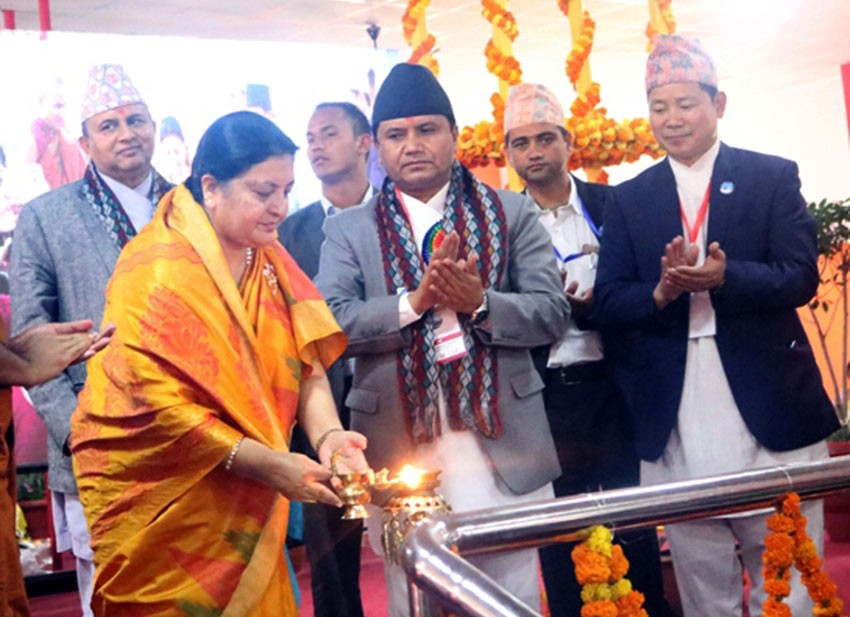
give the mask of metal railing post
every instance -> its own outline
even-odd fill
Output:
[[[608,525],[619,531],[652,527],[661,524],[770,507],[786,492],[795,491],[805,500],[850,488],[850,455],[817,462],[787,465],[654,486],[616,490],[524,504],[505,508],[439,516],[414,528],[403,544],[402,564],[412,585],[418,587],[416,609],[411,594],[411,612],[416,617],[427,617],[428,602],[422,597],[432,594],[445,606],[462,615],[485,617],[541,617],[539,613],[524,604],[471,564],[462,555],[537,547],[556,541],[577,540],[582,529],[598,524]]]

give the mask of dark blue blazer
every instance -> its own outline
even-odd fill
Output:
[[[722,143],[712,175],[707,242],[717,241],[728,257],[724,285],[711,296],[716,315],[716,342],[730,388],[747,427],[762,446],[781,452],[799,448],[821,440],[838,427],[835,411],[824,390],[814,356],[795,309],[809,302],[818,287],[816,224],[806,211],[796,164],[780,158],[728,147]],[[636,432],[637,451],[644,460],[655,460],[662,454],[676,421],[684,381],[689,319],[689,296],[685,294],[659,312],[651,296],[660,276],[660,259],[667,243],[682,232],[679,200],[672,170],[666,159],[615,189],[606,211],[603,242],[595,288],[596,316],[607,328],[606,355],[614,364],[616,378],[623,390]],[[706,401],[706,422],[711,422],[711,401]]]

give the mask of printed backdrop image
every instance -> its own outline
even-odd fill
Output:
[[[0,156],[0,232],[11,232],[20,206],[45,191],[81,177],[87,162],[77,143],[81,130],[80,108],[89,70],[94,64],[121,63],[147,103],[157,126],[158,141],[153,165],[171,181],[182,181],[188,173],[192,153],[203,131],[219,116],[235,110],[250,109],[271,117],[303,150],[296,157],[296,183],[290,208],[294,209],[319,197],[319,184],[311,172],[303,147],[307,121],[317,102],[334,100],[354,102],[370,115],[375,90],[396,60],[396,51],[299,44],[50,32],[46,37],[36,32],[2,30],[0,34],[0,56],[7,60],[0,65],[0,145],[4,156]]]
[[[290,212],[319,198],[321,189],[307,162],[305,134],[308,120],[317,102],[328,101],[352,101],[370,115],[375,91],[397,58],[394,51],[313,45],[51,32],[45,37],[35,32],[1,30],[0,41],[0,117],[0,300],[8,311],[7,256],[19,208],[42,193],[82,177],[88,161],[77,143],[81,133],[81,106],[90,68],[97,64],[121,64],[145,100],[157,127],[157,143],[153,161],[156,169],[172,182],[182,182],[189,174],[192,155],[203,132],[218,116],[247,108],[271,118],[302,149],[296,156],[296,183],[290,201]],[[17,389],[14,406],[17,440],[16,456],[20,465],[46,463],[46,431],[23,390]]]

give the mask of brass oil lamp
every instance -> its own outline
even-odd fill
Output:
[[[400,564],[402,544],[408,532],[420,522],[431,518],[434,514],[450,512],[451,508],[444,498],[435,491],[440,485],[441,470],[422,470],[407,464],[391,479],[386,468],[375,474],[371,471],[341,474],[336,472],[336,461],[332,460],[331,470],[340,481],[339,496],[345,508],[342,518],[347,520],[368,518],[368,513],[364,505],[374,503],[382,508],[382,545],[385,555],[395,563]]]

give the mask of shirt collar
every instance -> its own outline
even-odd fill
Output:
[[[336,213],[337,212],[342,209],[335,206],[322,194],[320,198],[320,202],[326,218],[328,216],[329,208],[333,207]],[[362,205],[368,202],[374,196],[374,188],[369,184],[363,197],[359,203],[352,205],[355,206]]]
[[[449,181],[432,197],[426,202],[422,202],[414,197],[402,192],[402,194],[405,205],[410,206],[424,206],[432,209],[440,213],[442,213],[445,209],[446,200],[450,183]]]
[[[692,165],[687,166],[679,162],[668,156],[669,161],[676,180],[681,183],[685,178],[694,177],[703,178],[701,177],[710,178],[713,171],[714,165],[720,149],[720,140],[716,139],[713,145],[698,159]]]
[[[121,194],[125,195],[129,192],[133,192],[145,198],[150,198],[151,192],[151,187],[153,179],[152,172],[149,172],[148,176],[136,187],[130,187],[102,173],[100,174],[105,183],[107,184],[116,196],[121,202]]]
[[[553,208],[543,208],[535,202],[540,214],[552,213],[553,216],[557,216],[558,212],[565,210],[571,210],[577,214],[583,214],[582,209],[582,202],[577,190],[576,184],[572,175],[568,173],[568,177],[570,185],[570,193],[568,201]],[[530,196],[531,196],[527,189],[523,192]]]

